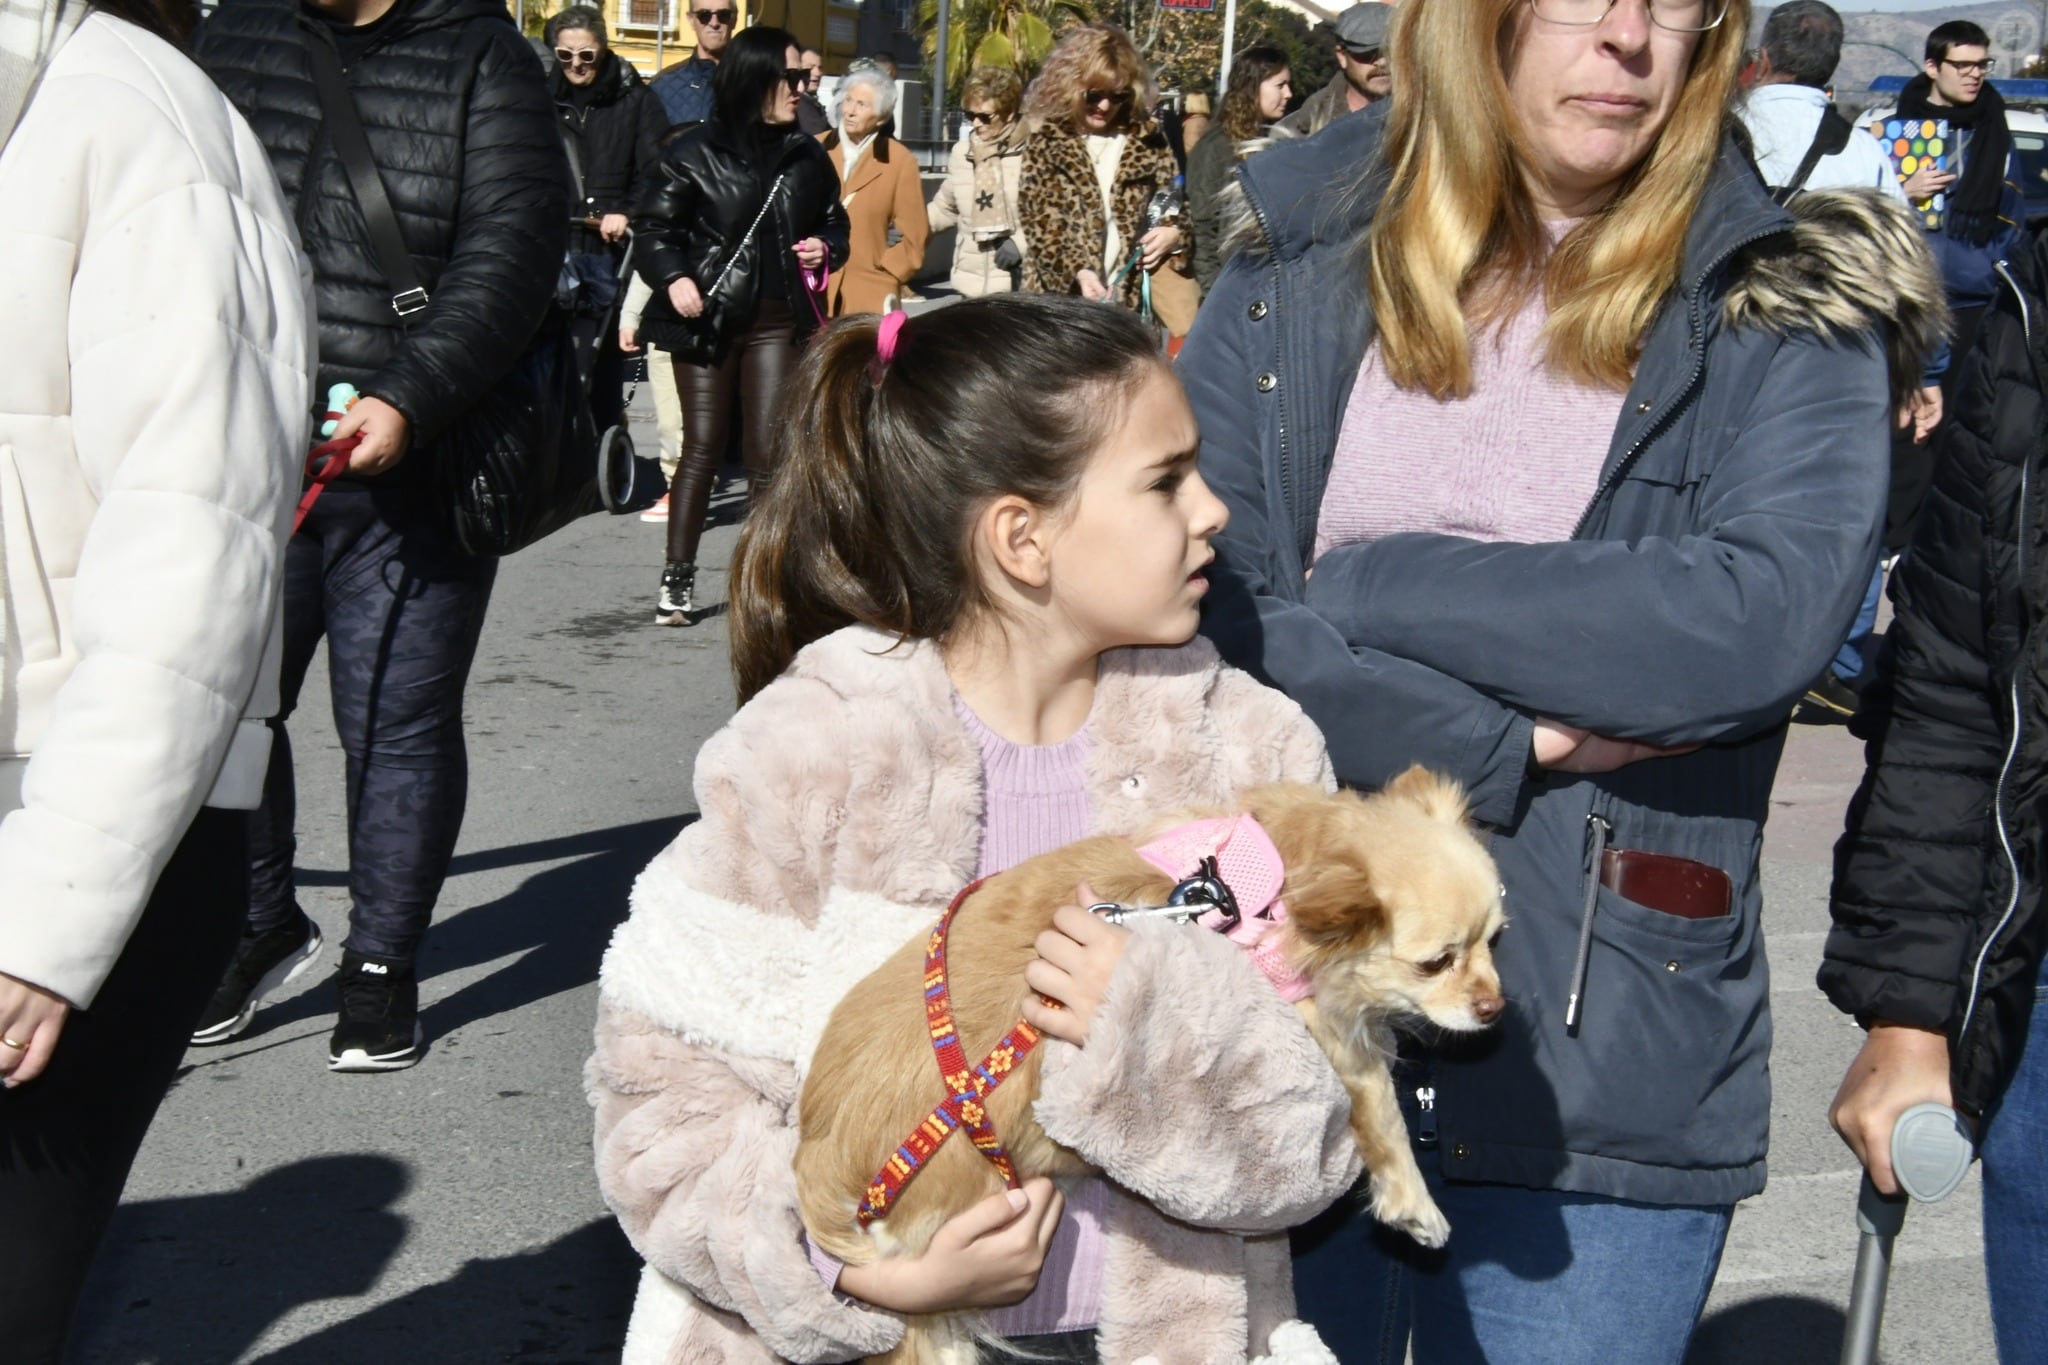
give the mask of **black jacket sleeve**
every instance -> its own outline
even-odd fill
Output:
[[[667,153],[650,169],[647,185],[639,200],[633,217],[637,270],[659,294],[674,280],[690,275],[696,264],[689,253],[690,231],[702,209],[700,190],[687,164],[690,142],[671,143]]]
[[[1944,427],[1939,471],[1911,547],[1893,577],[1894,614],[1883,680],[1868,696],[1856,729],[1867,741],[1867,768],[1835,852],[1832,920],[1818,981],[1829,998],[1844,1012],[1936,1030],[1952,1027],[1970,975],[1970,956],[1994,910],[1985,894],[1995,788],[2004,750],[1987,631],[1988,531],[1995,488],[2010,489],[2026,450],[2003,449],[2017,432],[2037,430],[2042,411],[2018,318],[2000,310],[1986,316],[1983,352]]]
[[[430,307],[364,390],[396,405],[412,422],[416,442],[430,440],[508,370],[531,339],[549,304],[568,240],[569,178],[551,100],[532,49],[511,26],[493,22],[487,29],[467,109],[461,187],[454,245],[433,289]]]
[[[661,139],[671,127],[665,110],[658,99],[645,86],[637,88],[627,96],[633,107],[631,139],[631,168],[624,187],[623,201],[606,207],[605,211],[630,215],[654,179],[655,170],[661,160]]]

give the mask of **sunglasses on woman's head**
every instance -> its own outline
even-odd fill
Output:
[[[1128,90],[1112,91],[1091,89],[1085,92],[1085,101],[1087,105],[1092,106],[1106,102],[1117,108],[1127,107],[1133,103],[1133,94]]]
[[[596,65],[601,55],[597,50],[574,51],[563,48],[555,48],[555,55],[559,63],[564,66]]]
[[[705,27],[721,26],[730,27],[734,20],[735,10],[729,9],[712,10],[706,9],[696,9],[690,12],[698,24]]]

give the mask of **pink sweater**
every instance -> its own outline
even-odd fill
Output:
[[[1548,314],[1539,294],[1498,333],[1488,328],[1472,338],[1473,389],[1467,398],[1446,402],[1395,387],[1382,366],[1377,344],[1368,349],[1340,426],[1327,488],[1320,508],[1314,554],[1403,532],[1436,532],[1479,540],[1535,543],[1568,539],[1591,499],[1626,395],[1561,377],[1543,365],[1540,335]]]
[[[983,831],[978,876],[989,877],[1029,858],[1087,837],[1091,828],[1087,793],[1088,725],[1057,745],[1032,746],[1015,744],[990,729],[956,695],[954,711],[981,751],[984,783]],[[1106,1242],[1102,1231],[1107,1189],[1099,1179],[1089,1179],[1073,1189],[1042,1266],[1038,1286],[1025,1302],[989,1313],[989,1328],[1006,1338],[1017,1338],[1094,1329],[1100,1319]],[[810,1257],[828,1283],[835,1283],[842,1263],[813,1247]]]

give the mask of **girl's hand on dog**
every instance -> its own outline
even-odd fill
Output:
[[[1064,1208],[1064,1197],[1047,1177],[1026,1181],[1020,1190],[1005,1190],[983,1200],[941,1225],[924,1254],[914,1258],[895,1257],[841,1269],[837,1289],[877,1307],[904,1314],[927,1314],[1006,1306],[1022,1302],[1036,1287],[1041,1267]]]
[[[1127,928],[1111,924],[1082,908],[1098,899],[1085,883],[1077,888],[1077,904],[1060,907],[1055,913],[1053,927],[1041,933],[1036,940],[1037,958],[1025,967],[1025,981],[1038,995],[1027,997],[1023,1010],[1024,1018],[1046,1035],[1084,1047],[1094,1015],[1102,1001],[1117,962],[1131,934]]]

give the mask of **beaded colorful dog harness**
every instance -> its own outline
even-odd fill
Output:
[[[1101,902],[1088,908],[1113,924],[1148,915],[1197,922],[1243,945],[1286,1000],[1297,1001],[1309,993],[1306,980],[1287,969],[1269,932],[1286,921],[1285,905],[1277,898],[1284,872],[1270,838],[1252,817],[1245,815],[1182,825],[1141,846],[1138,853],[1169,876],[1181,877],[1164,907],[1136,907]],[[952,1013],[947,978],[947,938],[953,917],[986,877],[959,891],[931,932],[926,946],[924,996],[930,1038],[947,1095],[885,1162],[869,1184],[856,1216],[862,1228],[886,1216],[899,1194],[954,1131],[965,1126],[972,1142],[1013,1190],[1021,1183],[988,1115],[985,1100],[1017,1068],[1043,1035],[1021,1019],[979,1064],[969,1067]]]
[[[982,878],[957,894],[929,935],[926,951],[924,997],[931,1040],[947,1096],[885,1162],[869,1185],[856,1217],[863,1228],[886,1215],[895,1199],[936,1150],[957,1129],[964,1126],[976,1148],[992,1163],[1008,1188],[1020,1187],[1013,1165],[988,1116],[984,1101],[1041,1040],[1039,1030],[1021,1019],[980,1063],[970,1068],[952,1015],[947,978],[947,937],[952,920],[962,904],[984,883]]]

